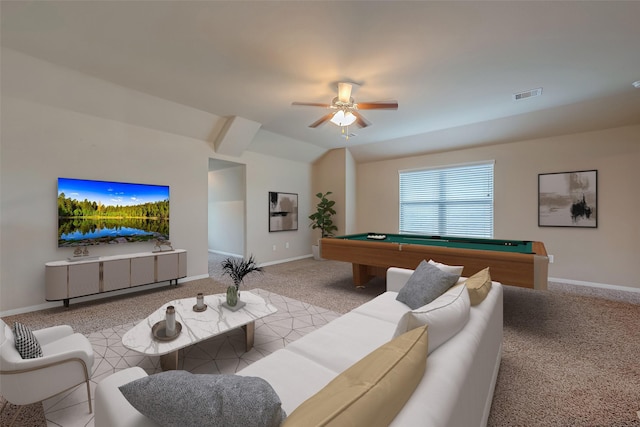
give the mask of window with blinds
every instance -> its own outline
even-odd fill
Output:
[[[494,161],[470,164],[415,170],[399,171],[400,188],[400,233],[493,238],[493,179]]]

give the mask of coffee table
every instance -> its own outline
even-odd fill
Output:
[[[226,294],[216,294],[204,296],[204,300],[207,310],[198,313],[194,309],[196,302],[195,297],[169,301],[131,329],[122,338],[122,343],[127,348],[149,356],[160,356],[162,370],[178,369],[178,350],[237,328],[242,327],[245,332],[246,344],[246,351],[250,351],[253,346],[255,329],[255,321],[277,312],[276,308],[259,296],[247,291],[241,291],[241,299],[246,305],[235,312],[221,306],[226,299]],[[165,320],[166,308],[171,305],[175,306],[176,319],[182,326],[181,331],[177,337],[169,341],[162,341],[153,336],[152,328],[157,322]]]

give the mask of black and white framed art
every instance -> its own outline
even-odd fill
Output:
[[[293,193],[275,192],[269,192],[269,232],[298,230],[298,194]]]
[[[538,174],[538,226],[543,227],[570,227],[597,228],[598,211],[597,182],[597,170],[579,171]]]

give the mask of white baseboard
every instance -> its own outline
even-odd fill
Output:
[[[275,265],[287,262],[294,261],[302,259],[309,258],[313,256],[312,254],[305,255],[291,258],[290,258],[262,263],[259,264],[260,267],[270,266],[271,265]],[[242,255],[235,254],[209,249],[208,252],[220,255],[238,257],[242,258],[244,256]]]
[[[208,252],[220,255],[227,256],[242,258],[243,256],[244,255],[226,252],[210,249],[208,249]]]
[[[75,298],[70,299],[70,307],[72,308],[74,303],[78,303],[91,301],[101,299],[108,297],[123,295],[157,288],[169,286],[167,281],[157,283],[112,291],[98,294]],[[64,303],[61,301],[52,301],[41,304],[0,312],[0,317],[9,316],[47,309],[60,306]],[[210,277],[206,274],[186,277],[178,280],[178,283],[182,283]]]
[[[196,276],[191,276],[181,279],[178,280],[179,283],[189,282],[191,281],[198,280],[211,277],[208,275],[210,274],[204,274]]]
[[[631,287],[591,282],[574,280],[561,278],[555,278],[549,277],[547,281],[581,286],[611,290],[640,293],[640,288]]]
[[[270,266],[271,265],[275,265],[288,262],[293,261],[309,258],[313,256],[312,254],[308,254],[306,255],[274,261],[268,262],[267,262],[260,264],[260,267]]]

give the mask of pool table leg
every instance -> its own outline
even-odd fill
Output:
[[[354,285],[359,288],[364,288],[367,282],[373,278],[369,273],[368,266],[360,264],[353,263],[352,265]]]
[[[367,283],[375,277],[386,278],[386,273],[387,267],[382,267],[360,264],[352,263],[353,278],[354,284],[357,288],[364,288]]]

